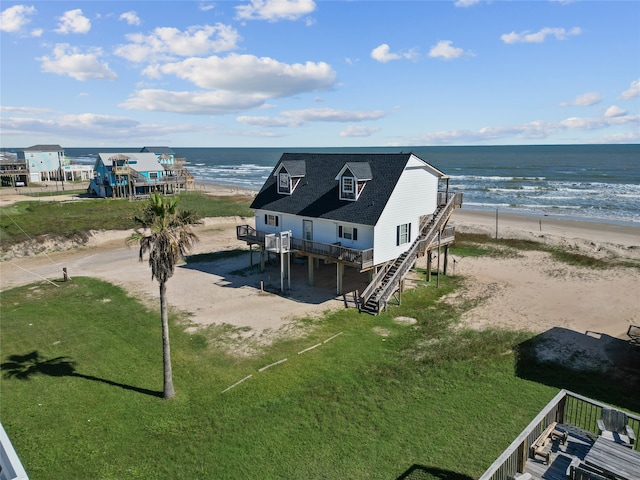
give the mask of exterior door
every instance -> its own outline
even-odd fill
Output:
[[[303,236],[304,240],[311,241],[313,240],[313,222],[310,220],[303,220]]]

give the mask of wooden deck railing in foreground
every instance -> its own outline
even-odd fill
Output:
[[[519,472],[524,472],[525,464],[527,459],[530,446],[550,423],[569,424],[597,435],[597,420],[600,416],[602,408],[611,406],[563,389],[550,401],[523,431],[486,471],[478,480],[505,480]],[[633,429],[637,438],[640,431],[640,416],[627,413],[629,424]],[[633,447],[638,450],[638,441]]]

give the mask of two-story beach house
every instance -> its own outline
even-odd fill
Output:
[[[164,194],[170,194],[187,188],[188,180],[183,171],[184,158],[179,166],[172,151],[170,155],[164,151],[158,152],[150,151],[151,147],[144,147],[141,152],[123,152],[99,153],[94,167],[95,175],[91,181],[88,191],[100,197],[123,197],[136,198],[148,195],[153,191],[158,191]],[[169,147],[154,147],[158,149],[164,149]]]
[[[56,181],[64,181],[63,169],[67,162],[66,162],[64,149],[59,145],[35,145],[24,149],[17,151],[17,159],[24,161],[29,172],[29,182]]]
[[[453,208],[461,205],[462,197],[448,192],[448,176],[412,153],[386,154],[346,154],[284,153],[250,206],[255,212],[255,227],[238,226],[238,238],[261,247],[261,260],[265,251],[280,251],[285,243],[288,252],[308,257],[308,282],[313,284],[313,271],[318,265],[318,259],[337,264],[337,292],[342,294],[342,276],[345,266],[371,272],[372,282],[360,298],[360,303],[376,312],[383,308],[417,258],[438,245],[445,247],[453,241],[453,229],[446,226]],[[282,232],[286,232],[285,239],[278,240]]]

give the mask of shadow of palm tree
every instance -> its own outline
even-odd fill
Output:
[[[163,397],[163,392],[150,390],[132,386],[97,377],[89,375],[81,374],[76,371],[76,362],[69,357],[64,356],[48,359],[44,359],[37,350],[23,355],[16,354],[8,356],[6,362],[0,364],[0,368],[5,378],[13,378],[19,380],[28,380],[32,377],[39,374],[54,377],[75,377],[107,384],[132,391],[161,398]]]

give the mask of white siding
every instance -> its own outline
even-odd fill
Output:
[[[264,231],[270,233],[276,233],[282,231],[291,230],[293,237],[299,238],[303,238],[303,220],[311,220],[313,223],[313,241],[330,244],[340,242],[342,246],[362,250],[373,248],[373,243],[374,239],[373,234],[374,230],[372,226],[357,224],[343,223],[331,220],[322,219],[285,214],[263,210],[256,210],[256,215],[255,220],[256,230]],[[354,227],[357,228],[357,240],[347,240],[338,237],[338,225]],[[279,215],[279,223],[278,227],[265,225],[265,214]]]
[[[417,157],[412,156],[409,161],[380,217],[375,229],[374,238],[374,261],[376,265],[396,258],[406,251],[419,233],[419,223],[421,215],[431,215],[437,208],[438,177],[434,174],[432,169]],[[396,226],[411,223],[411,238],[408,244],[396,246]]]

